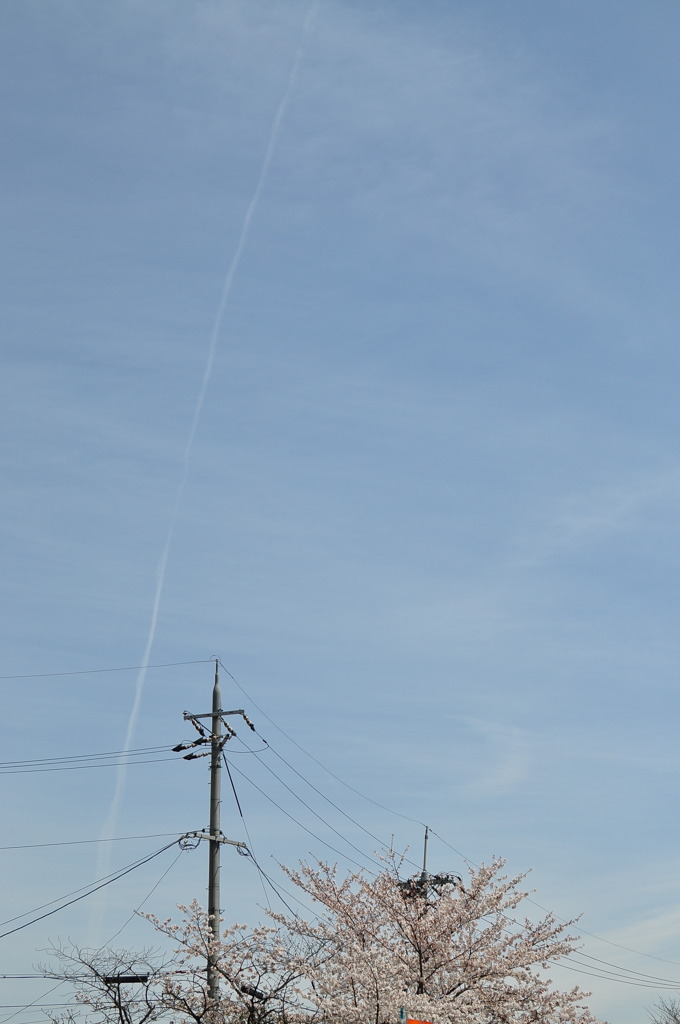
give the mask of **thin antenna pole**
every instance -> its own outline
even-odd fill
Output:
[[[213,939],[216,947],[220,938],[220,869],[221,834],[220,820],[221,786],[222,720],[221,695],[219,681],[219,663],[216,657],[214,683],[212,699],[211,732],[210,791],[209,858],[208,893],[208,912]],[[217,952],[215,948],[207,958],[207,974],[208,994],[211,1000],[219,1001],[219,975],[216,968],[217,960]]]
[[[429,877],[427,869],[427,854],[428,846],[429,826],[425,826],[424,842],[423,865],[420,881],[425,882]]]

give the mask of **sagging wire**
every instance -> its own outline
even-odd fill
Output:
[[[408,821],[425,826],[424,823],[384,805],[368,796],[347,783],[307,750],[276,723],[254,700],[232,673],[224,665],[220,660],[220,665],[224,671],[241,692],[267,721],[283,735],[290,742],[320,767],[329,775],[346,788],[360,797],[387,812]],[[358,822],[345,812],[336,804],[308,780],[292,765],[258,732],[258,736],[277,757],[304,782],[350,821],[372,838],[379,842],[379,838],[375,836]],[[574,930],[595,939],[632,953],[662,962],[680,967],[680,963],[640,951],[612,941],[580,927],[576,924],[571,924]],[[679,985],[669,979],[661,979],[651,975],[646,975],[641,972],[630,972],[625,968],[621,968],[614,964],[592,957],[588,954],[582,953],[583,957],[613,968],[617,971],[627,973],[630,978],[634,976],[650,979],[650,986],[655,981],[662,984],[667,984],[672,987],[680,987]],[[431,834],[437,838],[446,846],[454,852],[463,862],[472,867],[479,868],[478,864],[469,858],[430,827]],[[261,763],[291,792],[293,792],[262,760],[259,756],[257,759]],[[547,909],[527,895],[527,899],[536,907],[547,913]],[[288,813],[282,808],[266,794],[259,790],[264,795],[281,810],[286,814]],[[646,985],[646,983],[631,980],[624,983]],[[315,838],[320,838],[306,828],[305,830]],[[252,785],[256,785],[248,777],[241,773]],[[333,850],[338,853],[330,844],[324,843],[328,848]],[[299,825],[305,828],[290,815],[287,815]],[[613,979],[623,981],[623,978],[618,978],[615,974]],[[256,752],[247,747],[250,753],[256,754]],[[319,814],[315,815],[327,824]],[[565,920],[557,915],[553,915],[560,920]],[[575,968],[567,968],[565,964],[565,969],[575,970]],[[293,794],[304,803],[294,792]],[[415,863],[407,859],[408,863]]]
[[[0,768],[0,775],[11,774],[23,774],[94,769],[112,767],[119,767],[120,761],[114,762],[74,765],[64,765],[40,768],[4,769]],[[144,760],[122,760],[125,766],[133,766],[143,764],[167,762],[176,760],[176,758],[153,758]]]
[[[180,844],[178,852],[176,856],[171,863],[165,870],[141,902],[134,909],[132,913],[116,933],[107,940],[101,948],[108,946],[113,942],[136,916],[147,901],[153,894],[176,864],[186,850],[186,847]]]
[[[257,861],[255,857],[252,841],[245,819],[228,761],[225,752],[222,750],[222,758],[228,776],[232,791],[248,842],[248,854],[257,867]],[[271,907],[265,886],[262,878],[262,874],[260,871],[260,881],[262,888],[265,901],[270,911]]]
[[[126,751],[115,750],[89,754],[71,755],[0,762],[0,769],[21,767],[28,766],[57,764],[64,762],[84,761],[93,760],[124,755],[128,756],[159,753],[168,751],[167,745],[151,747],[136,748]]]
[[[197,660],[181,662],[152,664],[144,666],[139,665],[96,669],[65,672],[14,674],[0,676],[0,681],[9,680],[66,677],[133,671],[138,671],[143,668],[150,669],[185,666],[196,665],[209,663],[214,659],[201,659]]]
[[[7,1024],[25,1010],[40,1004],[44,999],[66,983],[65,981],[61,981],[42,995],[37,997],[30,1003],[26,1004],[9,1016],[3,1019],[0,1024]]]
[[[0,934],[0,940],[44,919],[84,899],[149,862],[176,844],[180,840],[176,839],[171,843],[167,844],[162,848],[124,868],[112,873],[99,880],[58,899],[31,910],[0,923],[0,927],[13,922],[62,900],[67,900],[53,909],[7,931]],[[72,899],[67,899],[75,893],[81,893]]]
[[[349,821],[386,850],[391,848],[382,839],[372,833],[348,814],[332,800],[328,797],[283,757],[256,729],[257,736],[266,744],[266,749],[271,751],[276,756],[307,785]],[[279,782],[322,822],[356,851],[372,862],[373,859],[355,845],[332,826],[284,782],[263,759],[257,756],[260,752],[252,749],[239,737],[240,741],[247,749]],[[405,856],[403,860],[418,869],[422,866]]]
[[[99,844],[102,839],[88,839],[90,840],[69,841],[29,844],[24,844],[5,846],[0,846],[0,852],[5,851],[57,847],[94,844]],[[169,833],[153,834],[111,838],[106,841],[111,842],[129,841],[153,838],[165,838],[171,836],[176,836],[177,832]]]
[[[279,810],[292,821],[316,840],[341,857],[353,864],[361,870],[377,877],[377,872],[371,870],[367,868],[330,844],[308,828],[287,811],[263,790],[240,769],[233,765],[232,768],[262,795]]]
[[[369,862],[373,863],[373,858],[358,847],[348,839],[332,825],[298,794],[261,758],[255,752],[250,750],[255,756],[257,760],[285,789],[339,838]]]
[[[287,733],[267,715],[264,711],[252,698],[241,684],[223,664],[220,659],[219,664],[243,694],[265,719],[303,753],[312,760],[328,774],[346,788],[368,802],[396,816],[408,821],[425,827],[425,823],[386,806],[373,799],[355,788],[338,776],[322,762],[307,750]]]

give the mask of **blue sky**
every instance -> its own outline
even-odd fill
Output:
[[[224,680],[225,703],[245,709],[286,758],[365,828],[419,851],[423,821],[473,862],[504,854],[513,872],[531,868],[537,901],[567,918],[583,913],[584,952],[628,970],[680,981],[680,898],[677,814],[679,421],[676,193],[680,158],[675,132],[679,12],[670,4],[368,2],[84,2],[20,0],[0,9],[0,76],[3,88],[1,390],[4,561],[1,580],[6,761],[121,750],[133,718],[133,748],[170,746],[187,736],[182,710],[208,711],[214,654],[275,723],[356,789],[407,818],[378,809],[325,774]],[[117,787],[115,767],[6,776],[1,794],[7,846],[101,837]],[[163,844],[150,840],[2,852],[8,888],[4,920],[64,893]],[[206,824],[204,765],[165,762],[129,767],[115,823],[117,836],[177,833]],[[104,892],[9,939],[6,972],[27,973],[51,939],[98,943],[117,930],[170,863],[160,858]],[[237,784],[257,858],[269,866],[328,851],[241,779]],[[658,991],[563,971],[559,983],[593,988],[592,1009],[614,1023],[639,1022]],[[204,891],[204,854],[183,854],[147,903],[160,914]],[[340,841],[246,752],[233,763],[329,843]],[[246,918],[264,898],[252,866],[231,858],[224,904]],[[276,760],[270,764],[337,829],[370,854],[376,845]],[[202,662],[161,670],[12,678],[140,665],[151,640],[151,663]],[[212,335],[221,297],[253,197],[257,197],[217,335]],[[7,1006],[42,998],[41,981],[5,982]],[[433,866],[459,871],[460,857],[433,839]],[[225,803],[226,832],[243,837],[237,811]],[[143,925],[131,923],[120,942],[149,942]],[[43,1018],[34,1008],[13,1018],[23,1024]],[[161,589],[157,569],[169,537]]]

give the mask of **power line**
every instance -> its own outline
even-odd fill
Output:
[[[592,964],[583,964],[572,955],[565,954],[551,962],[566,969],[610,981],[619,981],[623,983],[653,988],[665,988],[673,990],[680,990],[680,982],[670,979],[663,978],[626,968],[592,956],[584,952],[579,948],[574,948],[572,953],[593,962]],[[522,937],[524,925],[520,922],[513,918],[503,918],[521,929],[520,933],[515,933],[503,925],[500,929],[511,937]],[[578,965],[582,968],[592,967],[593,971],[568,968],[564,962],[565,960]],[[487,915],[479,919],[493,924],[493,919]],[[528,895],[524,893],[526,899],[538,906]],[[574,926],[572,922],[565,921],[564,924],[569,927]],[[546,911],[553,919],[557,919],[556,915]]]
[[[179,840],[175,839],[172,843],[167,844],[159,850],[116,872],[95,883],[91,883],[86,887],[87,891],[83,892],[82,889],[73,891],[80,894],[71,899],[60,897],[67,901],[39,916],[0,934],[0,939],[4,938],[40,921],[93,894],[108,885],[146,864],[176,844]],[[41,906],[0,923],[1,926],[12,922],[53,904],[59,900],[55,900]]]
[[[171,863],[164,871],[147,894],[142,900],[134,909],[132,913],[114,935],[109,938],[103,945],[108,947],[121,933],[140,911],[142,907],[156,890],[176,864],[185,851],[180,844],[178,853]]]
[[[40,1008],[51,1008],[77,1005],[70,1002],[52,1003],[35,1003],[29,1004],[33,1007]],[[14,1008],[24,1009],[29,1008],[24,1004],[0,1004],[0,1009],[16,1009]]]
[[[196,665],[209,663],[214,659],[199,659],[199,660],[170,663],[160,663],[142,666],[141,665],[92,669],[61,672],[34,673],[22,674],[0,675],[0,681],[9,680],[64,677],[133,671],[139,671],[143,668],[150,669]]]
[[[590,955],[579,949],[574,951],[576,955],[584,958],[593,963],[582,965],[590,968],[593,964],[602,965],[602,967],[592,967],[596,970],[601,970],[605,969],[606,974],[612,973],[605,968],[613,968],[615,972],[630,978],[636,977],[643,979],[647,982],[653,982],[674,987],[680,989],[680,981],[675,979],[670,979],[636,971],[630,968],[621,967],[617,965]],[[573,957],[567,957],[573,962],[578,963]]]
[[[649,954],[613,941],[591,932],[575,924],[571,926],[583,934],[616,948],[660,962],[675,966],[680,966],[680,962]],[[533,901],[535,905],[541,907]]]
[[[275,884],[271,878],[261,867],[256,859],[251,852],[250,858],[257,870],[262,880],[266,880],[278,898],[295,918],[299,920],[299,915],[293,910],[281,894],[280,888]],[[302,903],[297,896],[291,896],[310,913],[314,913]],[[289,893],[287,895],[293,895]],[[319,915],[313,915],[316,917]]]
[[[15,1012],[8,1017],[4,1018],[0,1024],[8,1024],[8,1022],[16,1017],[25,1010],[33,1007],[63,985],[66,981],[60,981],[41,996],[36,997],[32,1002],[15,1011]]]
[[[232,768],[256,789],[271,803],[279,809],[283,814],[319,842],[360,869],[376,876],[376,872],[372,871],[350,857],[330,844],[305,826],[279,804],[241,770],[232,764]]]
[[[235,677],[226,668],[220,660],[220,665],[244,695],[267,721],[308,757],[312,760],[328,774],[346,788],[368,802],[398,817],[416,824],[426,827],[425,823],[386,806],[368,796],[355,788],[338,776],[322,762],[307,750],[287,733],[264,712]]]
[[[72,755],[23,761],[0,762],[0,774],[6,774],[30,771],[46,771],[75,770],[92,767],[109,767],[114,765],[98,763],[90,764],[72,764],[77,761],[96,761],[106,757],[121,756],[131,757],[130,763],[152,763],[159,761],[176,760],[172,758],[155,758],[141,761],[139,755],[164,751],[167,747],[157,748],[138,748],[128,751],[112,751],[83,755]],[[680,984],[671,980],[629,970],[583,953],[586,959],[602,965],[599,969],[595,967],[595,973],[583,969],[579,973],[643,987],[667,987],[675,990],[680,988]],[[221,665],[236,685],[267,720],[291,742],[341,784],[360,797],[392,814],[418,824],[424,824],[374,800],[345,782],[279,727],[252,699],[232,674]],[[88,891],[52,910],[3,934],[0,938],[22,929],[84,898],[150,861],[172,846],[174,842],[145,858],[87,887]],[[348,840],[305,801],[258,756],[258,752],[253,750],[244,744],[249,752],[255,755],[258,761],[302,804],[341,839],[364,857],[370,859],[366,854]],[[260,736],[268,747],[284,764],[312,789],[345,817],[369,836],[379,842],[379,838],[366,829],[307,779],[277,751]],[[283,813],[310,835],[341,856],[346,856],[322,839],[295,818],[251,780],[244,772],[239,773]],[[577,930],[599,940],[634,953],[672,964],[677,962],[653,956],[610,941],[580,928],[576,925],[571,925]],[[18,845],[10,847],[0,847],[0,849],[18,849],[44,846],[73,845],[98,842],[98,840],[85,840],[60,843]],[[254,863],[262,879],[266,879],[278,896],[290,911],[294,913],[285,901],[271,879],[265,873],[251,854]],[[433,834],[465,861],[474,866],[476,865],[434,831]],[[123,671],[133,671],[141,666],[130,666],[125,668],[89,670],[93,673]],[[172,665],[197,664],[206,663],[203,661],[160,664],[148,667],[153,668],[168,667]],[[50,673],[41,675],[58,676],[85,674],[91,674],[88,672],[76,673]],[[580,969],[590,966],[572,958],[566,957]],[[20,765],[44,765],[49,767],[17,768]],[[172,864],[164,873],[154,887],[154,890],[174,864],[178,858]],[[120,837],[119,841],[138,838],[149,838],[148,837]],[[529,901],[544,911],[547,910],[533,900]],[[361,868],[360,864],[348,857],[350,862]],[[37,678],[30,676],[0,678]],[[606,969],[612,967],[613,971]]]
[[[0,762],[0,768],[11,767],[17,767],[33,765],[52,764],[75,761],[92,760],[109,757],[148,754],[166,752],[170,749],[168,744],[160,746],[137,748],[126,750],[115,750],[88,754],[62,755],[51,757],[8,761]]]
[[[613,977],[602,973],[571,967],[559,960],[553,962],[554,966],[560,967],[571,972],[592,977],[611,982],[616,981],[623,984],[640,988],[656,990],[663,989],[671,991],[676,991],[680,990],[680,983],[669,985],[654,983],[641,982],[621,977]]]
[[[64,765],[40,768],[0,769],[0,775],[9,774],[23,774],[68,771],[107,768],[112,767],[117,768],[123,763],[127,766],[174,761],[178,758],[170,757],[165,758],[154,758],[141,760],[127,759],[111,762],[76,765]]]
[[[222,758],[231,787],[238,811],[242,821],[243,826],[248,843],[248,852],[253,862],[257,864],[253,845],[236,789],[230,767],[225,754],[222,750]],[[271,907],[267,893],[261,873],[260,874],[260,880],[266,905],[271,911]]]
[[[390,848],[385,841],[368,830],[359,822],[345,811],[341,807],[325,794],[282,756],[256,729],[257,734],[271,752],[299,778],[308,786],[349,821],[386,850]],[[251,749],[239,736],[240,740],[264,767],[271,772],[272,770],[262,759],[257,756],[259,752]],[[406,862],[419,869],[420,865],[408,858],[404,858]],[[274,776],[284,785],[283,781],[276,775]],[[326,823],[323,818],[319,819]]]
[[[266,720],[275,728],[290,742],[325,771],[329,775],[356,795],[389,813],[411,822],[424,826],[423,822],[406,815],[375,800],[350,785],[337,775],[299,743],[282,728],[262,709],[230,671],[220,662],[225,672],[243,694]],[[582,934],[631,953],[661,962],[676,966],[680,966],[679,962],[656,956],[610,940],[591,932],[574,923],[569,926]],[[302,779],[341,813],[366,833],[373,838],[377,838],[371,833],[343,811],[340,807],[328,798],[315,786],[311,783],[289,763],[258,733],[276,756]],[[431,828],[430,833],[435,836],[467,864],[473,867],[479,866]],[[526,897],[529,901],[544,912],[548,913],[547,909],[530,897]],[[558,915],[553,915],[559,920],[566,920]],[[610,964],[617,970],[627,970]],[[267,794],[262,794],[274,802]],[[641,972],[631,972],[636,975]],[[581,954],[587,957],[589,954]],[[672,981],[670,985],[676,985]],[[253,786],[252,780],[248,779]],[[607,963],[605,960],[600,963]],[[598,958],[588,958],[596,960]]]
[[[580,933],[603,943],[633,954],[674,966],[680,966],[680,962],[654,955],[607,939],[582,927],[575,922],[569,922],[569,927]],[[430,832],[444,844],[458,854],[468,865],[478,868],[478,864],[466,857],[457,850],[440,835],[430,828]],[[546,913],[550,913],[558,920],[566,923],[566,919],[550,911],[531,897],[527,895],[527,900],[539,909]]]
[[[306,808],[337,836],[354,850],[366,859],[373,863],[373,858],[371,857],[344,836],[290,787],[286,782],[277,775],[271,767],[256,754],[256,758],[277,781]]]
[[[98,844],[102,842],[101,838],[94,839],[31,844],[25,844],[6,846],[0,847],[0,851],[56,847],[92,844]],[[106,842],[131,841],[152,838],[164,838],[170,836],[177,836],[176,832],[171,833],[166,833],[131,836],[107,838]]]

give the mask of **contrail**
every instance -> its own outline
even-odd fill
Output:
[[[257,183],[243,221],[237,246],[226,276],[211,335],[204,375],[196,406],[185,454],[184,474],[181,486],[186,482],[190,454],[212,372],[216,349],[224,315],[231,292],[234,278],[242,257],[249,233],[252,220],[259,202],[275,149],[281,127],[297,77],[298,71],[304,51],[307,36],[318,5],[318,0],[313,0],[304,22],[301,38],[283,97],[274,119]]]
[[[300,39],[283,97],[274,118],[256,186],[244,217],[237,245],[227,271],[210,337],[205,367],[183,456],[181,473],[165,541],[156,571],[156,584],[147,639],[138,675],[122,753],[117,768],[115,788],[108,815],[100,834],[99,875],[107,873],[110,865],[111,843],[107,842],[115,833],[120,806],[124,792],[127,772],[126,754],[130,750],[137,725],[147,671],[155,638],[168,561],[179,511],[186,487],[194,443],[212,373],[217,346],[234,281],[272,160],[282,123],[295,85],[307,38],[319,1],[312,0],[305,19]]]

